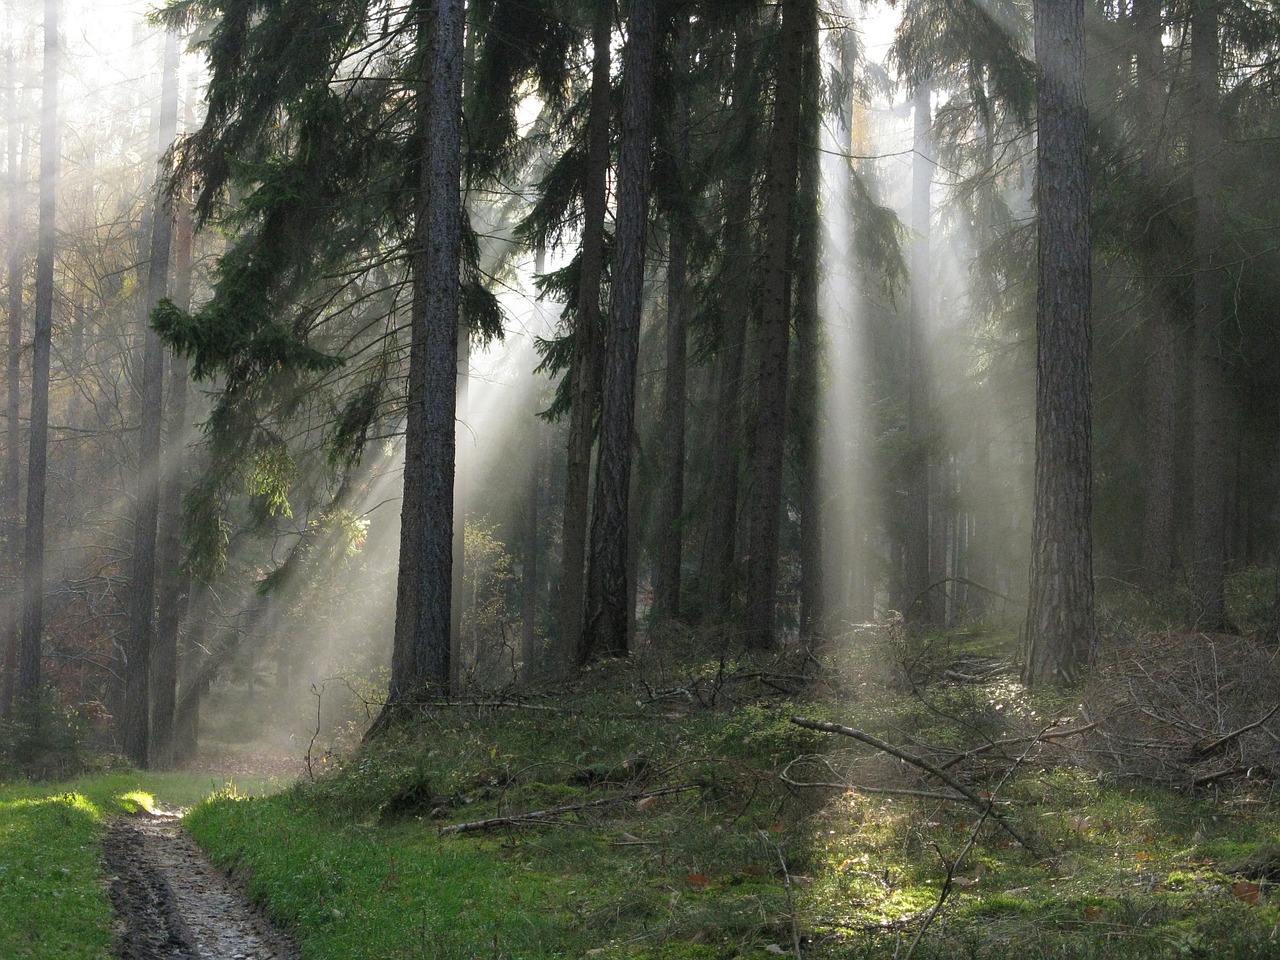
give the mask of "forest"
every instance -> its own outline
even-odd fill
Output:
[[[633,933],[614,957],[747,956],[774,936],[788,955],[851,956],[850,930],[900,951],[960,955],[955,942],[924,937],[971,868],[1017,854],[1060,868],[1065,843],[1163,844],[1157,829],[1100,826],[1113,778],[1151,790],[1190,820],[1223,817],[1226,848],[1169,868],[1147,894],[1189,870],[1254,908],[1280,870],[1277,818],[1272,809],[1280,617],[1280,16],[1275,0],[176,0],[160,3],[9,0],[1,31],[6,403],[0,422],[0,778],[60,779],[100,769],[228,771],[249,756],[305,778],[324,817],[360,801],[401,831],[406,813],[454,832],[518,830],[616,802],[591,792],[613,784],[632,805],[698,790],[703,812],[753,786],[731,823],[756,821],[788,919],[748,935],[724,918],[673,954]],[[910,795],[965,816],[954,851],[902,826],[943,873],[911,895],[885,871],[874,920],[804,921],[792,880],[795,849],[765,822],[807,825],[853,800]],[[191,833],[253,873],[242,825],[216,802],[193,813]],[[1177,954],[1174,909],[1148,955],[1235,955],[1204,928]],[[538,738],[538,716],[589,747],[562,756]],[[562,762],[578,773],[532,787],[513,770]],[[692,863],[679,891],[700,894],[722,882]],[[1079,901],[1079,917],[1122,924],[1112,902]],[[1022,809],[1056,796],[1058,835]],[[547,933],[519,956],[561,956]],[[734,772],[704,766],[732,741]],[[614,722],[644,717],[633,743]]]

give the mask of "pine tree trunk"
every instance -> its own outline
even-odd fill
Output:
[[[1176,394],[1178,369],[1175,345],[1178,334],[1172,319],[1174,295],[1164,277],[1174,275],[1177,269],[1170,252],[1176,243],[1167,217],[1157,213],[1153,225],[1156,236],[1149,254],[1153,277],[1150,312],[1145,323],[1148,357],[1146,365],[1144,390],[1145,428],[1143,517],[1140,577],[1151,589],[1167,585],[1173,570],[1174,540]],[[1135,80],[1139,99],[1148,127],[1141,139],[1141,169],[1149,184],[1159,184],[1165,173],[1160,152],[1161,126],[1153,120],[1163,115],[1167,96],[1161,79],[1162,37],[1161,0],[1133,0]]]
[[[1198,609],[1200,630],[1225,629],[1226,476],[1229,427],[1226,369],[1220,340],[1224,309],[1225,287],[1221,248],[1221,207],[1218,159],[1222,146],[1219,87],[1220,53],[1218,0],[1196,0],[1191,11],[1192,83],[1193,89],[1191,149],[1192,189],[1195,197],[1193,302],[1194,320],[1194,346],[1192,369],[1194,412],[1193,466],[1193,537],[1192,590]]]
[[[150,663],[154,633],[156,552],[160,495],[160,453],[163,416],[164,347],[149,321],[151,311],[166,293],[173,228],[172,210],[165,191],[158,188],[153,216],[146,292],[142,315],[144,355],[141,381],[137,498],[135,509],[125,673],[125,696],[121,733],[125,753],[140,769],[150,764]],[[158,155],[162,155],[176,136],[178,37],[171,30],[166,36],[162,86]],[[161,168],[156,184],[162,183],[168,171]]]
[[[21,430],[20,421],[21,335],[23,296],[22,217],[22,180],[19,169],[19,145],[22,135],[18,106],[15,54],[11,49],[6,56],[5,95],[8,213],[7,298],[6,433],[7,447],[0,501],[5,545],[4,564],[14,586],[6,588],[9,610],[19,609],[22,602],[22,522],[20,512],[20,464]],[[3,640],[3,677],[0,681],[0,717],[11,719],[22,625],[18,618],[9,616],[0,630]]]
[[[411,345],[406,429],[404,487],[392,673],[386,715],[405,706],[426,691],[448,692],[451,676],[451,615],[453,504],[461,227],[461,98],[464,34],[463,0],[420,0],[410,12],[417,20],[419,50],[418,137],[422,145],[422,162],[416,200],[412,260]]]
[[[1023,678],[1030,685],[1059,685],[1077,680],[1088,665],[1095,632],[1092,572],[1091,508],[1090,237],[1085,141],[1088,119],[1084,96],[1084,33],[1082,0],[1035,0],[1038,129],[1037,156],[1038,266],[1036,447],[1032,550]]]
[[[182,565],[183,497],[187,423],[188,360],[172,353],[168,359],[167,438],[161,491],[159,540],[157,546],[158,571],[156,629],[153,656],[153,697],[151,727],[151,751],[154,764],[165,769],[174,763],[173,741],[179,669],[179,634],[190,591],[190,580]],[[185,198],[179,198],[175,221],[172,301],[179,309],[188,310],[191,298],[192,228],[190,205]],[[191,104],[188,100],[188,125]]]
[[[631,615],[628,603],[628,560],[630,553],[630,496],[633,434],[635,419],[635,388],[644,275],[650,168],[654,67],[658,37],[656,5],[646,0],[632,0],[623,57],[623,92],[618,173],[617,260],[613,269],[610,323],[606,331],[599,442],[592,512],[586,618],[578,657],[583,662],[599,657],[627,655]]]
[[[750,42],[754,34],[745,29],[737,32],[732,94],[737,126],[737,140],[743,147],[738,165],[723,182],[725,216],[721,246],[725,260],[722,308],[724,324],[717,353],[717,397],[709,483],[707,533],[700,575],[704,585],[704,623],[719,624],[730,618],[734,589],[742,434],[741,413],[746,331],[751,310],[751,272],[753,268],[751,161],[755,152],[750,146],[757,107],[748,93],[751,71]]]
[[[796,267],[794,379],[795,383],[793,440],[800,524],[799,636],[806,643],[819,635],[824,620],[823,535],[824,516],[821,507],[820,473],[822,464],[819,439],[820,419],[820,362],[823,338],[819,306],[819,231],[821,174],[818,153],[820,129],[820,68],[817,43],[809,43],[803,67],[802,139],[800,144],[798,221],[796,232]]]
[[[23,626],[16,693],[17,702],[31,701],[38,695],[41,684],[41,654],[43,627],[44,545],[45,492],[47,469],[49,383],[56,244],[56,191],[59,153],[57,87],[59,64],[59,0],[44,0],[44,45],[40,161],[39,215],[32,378],[24,564]]]
[[[903,614],[910,626],[921,627],[937,623],[937,606],[931,593],[929,477],[934,458],[930,439],[932,415],[929,394],[929,364],[926,345],[931,283],[931,250],[930,243],[931,209],[930,195],[933,172],[931,157],[932,124],[931,85],[924,81],[917,88],[914,101],[914,148],[912,170],[911,228],[913,235],[910,257],[911,275],[906,360],[908,459],[905,481],[903,548]]]
[[[571,402],[562,533],[562,557],[557,601],[558,643],[551,659],[559,669],[574,663],[582,633],[585,586],[586,545],[590,506],[590,463],[596,415],[600,402],[603,337],[600,303],[610,153],[609,136],[611,122],[610,71],[614,0],[596,0],[592,39],[593,47],[592,79],[587,134],[587,160],[583,189],[583,235],[571,371]]]
[[[781,42],[765,191],[763,258],[761,277],[762,293],[756,416],[753,453],[754,475],[749,501],[749,554],[747,564],[747,644],[755,649],[770,649],[776,645],[775,618],[777,601],[782,499],[783,462],[786,428],[791,302],[792,207],[797,189],[805,48],[814,39],[816,11],[813,0],[782,0]]]
[[[658,512],[653,580],[652,619],[656,622],[680,619],[681,609],[685,459],[685,418],[687,402],[687,329],[689,306],[687,271],[687,244],[683,228],[675,217],[669,228],[667,279],[666,356],[660,449],[664,478]],[[683,169],[689,162],[689,115],[687,95],[682,94],[676,109],[674,144],[675,162]],[[689,60],[689,22],[686,15],[677,26],[675,57],[677,70],[687,71]]]

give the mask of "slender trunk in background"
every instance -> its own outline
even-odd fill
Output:
[[[934,457],[930,438],[932,417],[929,393],[929,360],[926,341],[931,299],[931,185],[933,170],[931,152],[932,130],[931,83],[921,81],[914,96],[914,142],[910,225],[913,235],[910,257],[910,301],[906,334],[907,343],[906,358],[908,459],[905,472],[902,612],[908,624],[918,628],[938,623],[937,605],[931,595],[929,478]]]
[[[82,400],[81,386],[85,362],[85,344],[86,328],[88,323],[83,291],[77,291],[74,298],[70,351],[67,375],[70,382],[66,416],[66,432],[65,473],[67,487],[74,502],[82,441]]]
[[[1191,28],[1192,109],[1190,147],[1195,214],[1193,248],[1194,271],[1193,284],[1194,340],[1192,379],[1194,407],[1193,474],[1193,524],[1192,593],[1198,608],[1198,628],[1210,631],[1225,629],[1226,487],[1229,433],[1227,374],[1221,341],[1226,279],[1222,265],[1220,180],[1217,167],[1224,139],[1220,122],[1219,72],[1220,68],[1219,0],[1196,0],[1192,7]]]
[[[537,627],[541,541],[539,530],[544,466],[546,462],[547,429],[540,419],[536,419],[530,431],[533,449],[527,482],[521,572],[521,678],[527,682],[538,676],[544,668],[542,653],[538,648]],[[534,276],[541,276],[545,271],[545,250],[540,247],[535,251]],[[541,320],[542,303],[535,303],[535,310]]]
[[[471,454],[474,444],[472,431],[468,421],[470,369],[470,336],[467,328],[460,320],[457,335],[457,354],[455,432],[455,465],[453,498],[452,585],[452,597],[450,626],[452,675],[450,682],[455,685],[459,682],[459,669],[464,660],[462,646],[462,620],[467,604],[463,599],[465,592],[465,537]],[[474,662],[480,651],[472,649],[466,662]]]
[[[421,0],[413,5],[419,44],[417,136],[422,145],[420,179],[417,188],[412,255],[413,292],[403,500],[392,674],[385,719],[427,691],[448,692],[451,678],[451,618],[453,497],[456,433],[455,414],[458,367],[459,271],[461,240],[461,98],[465,16],[463,0]]]
[[[1091,294],[1089,200],[1085,144],[1088,120],[1084,91],[1084,29],[1082,0],[1036,0],[1034,9],[1038,130],[1037,155],[1038,268],[1036,446],[1032,550],[1023,678],[1028,685],[1060,685],[1076,681],[1088,665],[1095,633],[1092,569],[1091,506]]]
[[[19,169],[19,144],[23,134],[18,111],[16,53],[10,48],[6,54],[4,111],[7,118],[6,185],[8,200],[7,238],[8,248],[6,277],[8,286],[7,306],[6,429],[7,449],[0,502],[5,544],[4,562],[13,585],[6,588],[9,610],[19,609],[21,604],[22,526],[20,511],[20,459],[21,437],[20,416],[21,332],[23,297],[22,214],[23,205],[22,180]],[[11,718],[22,624],[16,617],[5,617],[3,632],[3,678],[0,682],[0,717]]]
[[[168,358],[167,434],[160,504],[156,629],[152,664],[154,673],[151,730],[151,753],[155,766],[172,767],[174,760],[174,731],[179,665],[179,632],[190,591],[190,579],[183,567],[182,533],[183,519],[182,501],[185,484],[185,461],[187,422],[188,359],[171,352]],[[191,302],[192,225],[190,204],[185,196],[178,196],[175,218],[171,300],[180,310],[188,310]],[[186,121],[188,131],[192,124],[192,90],[189,86]]]
[[[648,0],[632,0],[623,57],[623,96],[620,131],[616,242],[617,258],[613,271],[610,319],[605,338],[600,427],[591,526],[586,617],[578,656],[582,662],[598,657],[627,655],[630,613],[628,605],[629,510],[635,406],[635,388],[644,275],[650,168],[654,68],[658,37],[656,5]]]
[[[163,418],[164,348],[158,334],[151,327],[148,317],[166,293],[174,217],[165,188],[168,170],[162,162],[157,178],[146,292],[142,316],[144,353],[141,383],[137,497],[135,510],[125,674],[125,697],[121,732],[125,754],[138,766],[145,769],[150,764],[150,663],[155,622],[155,584],[157,536],[160,498],[160,453]],[[158,155],[164,156],[177,131],[178,71],[179,50],[177,32],[166,33],[162,85]]]
[[[816,42],[806,46],[803,81],[802,121],[799,168],[799,201],[797,206],[794,380],[795,384],[793,438],[800,524],[799,636],[805,643],[819,636],[825,616],[825,598],[822,563],[823,549],[820,479],[821,463],[820,434],[820,370],[823,336],[819,313],[820,209],[821,170],[819,161],[820,113],[820,64]]]
[[[791,259],[793,232],[792,208],[797,190],[803,83],[802,77],[806,46],[816,40],[816,8],[814,0],[781,0],[781,39],[765,188],[763,259],[761,274],[762,296],[753,455],[754,478],[748,504],[749,530],[746,641],[751,648],[770,649],[776,645],[775,618],[777,600],[791,316]]]
[[[734,586],[739,494],[739,477],[742,442],[741,413],[746,330],[751,309],[751,273],[754,263],[751,227],[752,209],[751,149],[756,105],[749,95],[751,34],[741,29],[737,35],[732,90],[740,161],[723,183],[725,211],[721,247],[725,261],[722,307],[723,327],[717,352],[717,396],[708,500],[707,534],[700,576],[705,584],[705,623],[718,624],[730,618]]]
[[[610,47],[612,39],[614,0],[596,0],[592,39],[593,46],[592,81],[587,128],[587,156],[583,187],[583,231],[571,370],[571,402],[562,529],[562,555],[557,603],[558,641],[550,659],[556,667],[564,669],[575,661],[583,627],[586,543],[590,505],[590,460],[597,411],[600,401],[603,334],[600,304],[610,151]]]
[[[32,372],[32,388],[28,468],[23,589],[23,626],[16,694],[17,702],[33,700],[39,693],[41,682],[41,653],[43,624],[44,538],[45,493],[47,465],[49,383],[56,244],[56,190],[59,156],[57,86],[59,63],[59,0],[44,0],[43,85],[41,115],[39,215]]]
[[[690,308],[687,271],[687,241],[677,215],[669,225],[668,260],[666,282],[666,358],[659,452],[663,473],[663,484],[658,508],[653,581],[652,619],[656,622],[680,619],[681,608],[685,458],[685,424],[687,385],[687,327]],[[673,145],[675,162],[682,169],[689,164],[689,110],[687,92],[681,92],[675,110]],[[683,74],[688,70],[690,24],[686,14],[677,26],[674,56],[677,71]]]
[[[1143,517],[1140,578],[1148,587],[1158,588],[1168,583],[1173,569],[1174,537],[1176,396],[1178,368],[1175,346],[1179,334],[1173,321],[1173,293],[1166,277],[1175,275],[1177,268],[1171,253],[1177,243],[1167,216],[1159,215],[1152,218],[1153,237],[1148,259],[1152,266],[1150,305],[1145,325],[1147,357],[1144,388],[1145,436]],[[1158,185],[1166,175],[1161,155],[1161,124],[1155,120],[1163,115],[1167,94],[1161,79],[1163,25],[1161,15],[1162,0],[1133,0],[1135,81],[1145,123],[1140,143],[1140,162],[1143,175],[1149,184]]]

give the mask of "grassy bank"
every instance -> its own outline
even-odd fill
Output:
[[[109,957],[111,942],[111,909],[102,879],[100,838],[107,820],[158,804],[174,807],[189,806],[234,785],[210,775],[113,773],[56,784],[0,783],[0,957],[10,960],[95,960]],[[239,789],[259,792],[272,786],[263,780],[240,784]]]
[[[253,896],[296,932],[309,960],[422,957],[600,957],[609,960],[773,957],[1017,957],[1280,957],[1280,912],[1272,902],[1271,881],[1280,874],[1280,821],[1265,782],[1246,780],[1182,793],[1099,772],[1042,733],[1080,725],[1069,703],[1032,700],[1001,675],[909,687],[874,663],[732,663],[713,658],[677,674],[641,657],[596,670],[581,689],[521,701],[443,707],[349,759],[318,780],[262,800],[219,797],[195,809],[188,827],[219,861],[244,873]],[[969,803],[897,757],[790,723],[796,713],[855,725],[938,762],[981,749],[948,770],[980,799]],[[997,813],[1027,841],[1027,847],[996,822]],[[1011,750],[987,748],[1023,736]]]

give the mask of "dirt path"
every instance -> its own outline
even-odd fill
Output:
[[[116,915],[115,934],[117,955],[123,960],[298,960],[300,954],[288,939],[253,910],[233,883],[211,865],[191,839],[182,832],[177,815],[122,817],[111,826],[104,843],[105,870]]]

